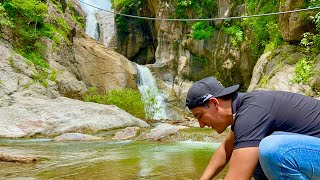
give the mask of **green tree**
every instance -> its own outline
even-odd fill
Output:
[[[192,26],[192,30],[193,30],[191,35],[193,39],[199,40],[203,39],[207,39],[211,38],[215,30],[215,28],[211,26],[206,22],[201,21],[196,23]]]
[[[11,26],[12,28],[13,24],[5,11],[5,9],[1,3],[0,4],[0,26]]]
[[[23,24],[29,26],[33,26],[34,28],[34,33],[36,30],[37,26],[42,24],[44,18],[47,14],[47,5],[40,1],[36,0],[6,0],[4,4],[5,9],[9,10],[9,14],[11,18],[17,19],[18,18],[21,25]]]

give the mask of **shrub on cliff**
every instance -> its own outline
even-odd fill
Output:
[[[124,110],[130,114],[136,117],[141,119],[145,119],[146,118],[146,114],[144,109],[144,105],[141,99],[141,95],[139,91],[138,90],[130,89],[124,88],[126,89],[122,89],[107,91],[103,94],[100,94],[97,89],[98,88],[91,88],[85,93],[84,97],[84,101],[89,102],[93,102],[101,104],[114,105]]]

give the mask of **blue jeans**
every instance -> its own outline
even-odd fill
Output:
[[[316,180],[320,180],[320,138],[304,135],[294,133],[280,132],[274,132],[272,135],[268,136],[261,141],[259,147],[259,158],[260,164],[266,176],[271,180],[276,179],[301,180],[305,180],[309,179]]]

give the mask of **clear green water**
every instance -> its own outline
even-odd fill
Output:
[[[0,163],[0,178],[5,179],[101,179],[160,179],[168,180],[173,179],[198,179],[202,173],[218,144],[210,143],[192,142],[188,141],[176,143],[146,142],[134,142],[130,141],[114,142],[103,141],[87,142],[56,142],[38,139],[39,140],[0,140],[0,153],[18,155],[35,156],[39,158],[38,163],[29,164],[7,163]]]

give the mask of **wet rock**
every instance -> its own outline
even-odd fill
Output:
[[[183,129],[191,127],[200,127],[199,124],[198,120],[196,118],[190,117],[186,117],[184,120],[180,121],[176,121],[172,122],[173,125],[177,125],[177,126],[182,128],[180,129]]]
[[[153,129],[147,134],[146,133],[146,138],[152,140],[156,140],[154,141],[160,140],[168,136],[178,133],[180,127],[164,123],[157,126]]]
[[[122,130],[117,132],[113,138],[115,140],[125,140],[136,136],[137,135],[137,131],[141,128],[137,127],[128,127]]]
[[[85,141],[98,140],[102,139],[102,138],[95,136],[85,134],[77,133],[67,133],[63,134],[54,138],[53,140],[56,141]]]
[[[8,162],[19,163],[32,163],[37,162],[37,158],[36,157],[22,156],[16,156],[8,155],[0,154],[0,161]]]

